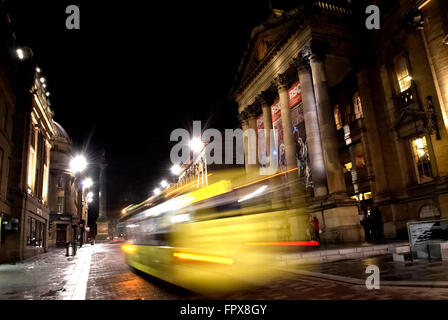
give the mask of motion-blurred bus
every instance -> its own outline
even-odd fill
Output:
[[[278,247],[297,243],[304,240],[304,226],[306,219],[303,206],[291,205],[290,184],[286,183],[286,172],[280,173],[270,176],[260,176],[248,177],[243,170],[228,170],[207,174],[207,185],[201,185],[195,180],[181,186],[177,185],[137,205],[126,208],[120,220],[125,227],[127,243],[122,246],[125,253],[127,263],[134,268],[166,281],[197,292],[221,292],[265,283],[277,277],[274,266],[278,262]]]

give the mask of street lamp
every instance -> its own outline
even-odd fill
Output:
[[[16,50],[17,57],[21,60],[23,60],[25,58],[25,54],[23,50],[20,48]]]
[[[72,172],[77,173],[84,171],[87,166],[87,162],[85,157],[81,155],[78,155],[71,160],[69,165]]]
[[[194,138],[190,141],[189,145],[191,150],[196,153],[198,152],[202,149],[204,145],[200,138]]]
[[[161,190],[159,188],[155,188],[153,192],[154,192],[155,195],[157,195],[161,193]]]
[[[172,174],[177,175],[179,175],[180,174],[182,169],[181,169],[180,165],[176,164],[174,164],[171,168],[171,170]]]
[[[85,188],[90,188],[93,184],[93,182],[91,178],[89,177],[88,177],[82,181],[82,186]],[[90,191],[89,194],[91,193]]]
[[[89,192],[87,195],[87,202],[90,203],[93,201],[93,192]]]
[[[166,180],[162,180],[160,184],[162,187],[163,188],[167,188],[169,184],[168,183]]]

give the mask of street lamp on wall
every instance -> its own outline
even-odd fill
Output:
[[[79,173],[83,172],[86,168],[87,167],[87,163],[86,158],[82,155],[77,155],[71,160],[69,164],[70,168],[71,171],[75,173]]]

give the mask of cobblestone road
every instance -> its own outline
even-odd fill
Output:
[[[204,299],[208,298],[179,288],[142,274],[134,273],[124,262],[123,254],[118,243],[105,243],[83,247],[75,258],[66,258],[60,250],[49,253],[45,257],[34,261],[30,260],[22,264],[0,266],[0,299],[71,299],[114,300],[118,299],[133,300]],[[326,299],[336,300],[391,299],[418,299],[448,299],[448,288],[431,288],[391,287],[382,286],[380,290],[367,290],[365,286],[355,285],[285,272],[285,279],[277,281],[266,286],[213,298],[217,299],[282,299],[286,300],[307,299],[315,300]],[[85,267],[86,261],[91,265]]]

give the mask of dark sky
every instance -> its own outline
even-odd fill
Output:
[[[252,0],[198,1],[144,1],[140,0],[114,1],[13,0],[9,2],[18,43],[33,48],[35,62],[40,66],[47,78],[55,120],[67,130],[77,149],[87,148],[86,153],[91,161],[98,160],[104,147],[109,165],[107,174],[108,184],[108,204],[110,208],[118,206],[123,194],[127,192],[142,200],[149,195],[162,178],[169,177],[170,132],[176,128],[191,128],[193,120],[209,121],[209,126],[220,129],[237,127],[236,106],[226,98],[252,28],[266,20],[269,15],[269,1]],[[79,5],[81,15],[81,30],[67,30],[65,26],[65,7],[71,4]]]

